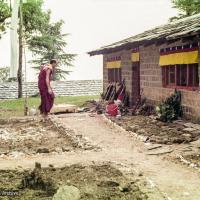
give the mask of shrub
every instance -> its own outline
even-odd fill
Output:
[[[173,94],[169,97],[162,103],[158,106],[156,108],[156,112],[158,116],[158,119],[165,122],[170,122],[179,118],[180,117],[182,117],[182,113],[181,98],[181,92],[176,90],[175,90],[174,94]]]

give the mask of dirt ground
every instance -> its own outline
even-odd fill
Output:
[[[100,200],[119,199],[134,200],[145,199],[149,198],[140,189],[141,182],[137,179],[129,179],[122,174],[119,170],[107,164],[102,165],[94,165],[90,166],[76,165],[72,165],[67,167],[59,168],[50,167],[46,168],[43,168],[38,171],[34,169],[34,171],[25,171],[21,172],[17,171],[0,171],[1,180],[0,181],[0,187],[13,188],[18,188],[19,195],[14,198],[16,199],[48,200],[52,199],[52,197],[56,192],[60,185],[72,185],[80,189],[81,196],[81,200],[89,200],[102,199]],[[1,199],[8,199],[5,197]]]
[[[59,188],[65,185],[73,185],[80,191],[81,199],[89,199],[116,200],[120,199],[135,200],[199,200],[200,194],[199,188],[200,182],[200,177],[198,165],[198,157],[190,157],[190,155],[198,155],[200,148],[199,137],[193,133],[198,130],[199,126],[181,121],[171,124],[162,124],[158,122],[151,123],[155,119],[138,116],[125,122],[132,126],[138,126],[137,129],[123,129],[116,124],[123,126],[123,118],[114,122],[101,115],[97,115],[85,113],[77,114],[65,114],[53,116],[51,122],[44,124],[40,122],[38,118],[26,118],[7,120],[0,120],[1,153],[0,162],[0,190],[12,188],[20,192],[16,199],[51,199],[57,192]],[[168,141],[164,144],[160,142],[151,140],[152,132],[158,139],[159,133],[165,128],[166,133],[171,130],[170,136],[173,137],[173,131],[178,129],[183,142],[178,142],[163,134]],[[36,162],[41,164],[42,168],[35,174],[34,168]],[[0,199],[13,199],[10,197],[0,197]],[[13,151],[17,152],[13,157]],[[190,136],[191,140],[187,140]]]
[[[173,123],[165,123],[157,120],[152,117],[139,115],[137,116],[125,116],[123,117],[119,120],[115,118],[109,118],[113,121],[128,131],[131,131],[139,135],[143,135],[147,137],[147,138],[151,143],[166,144],[170,145],[174,143],[178,143],[179,144],[183,143],[187,143],[198,140],[200,137],[200,131],[198,126],[198,129],[187,127],[188,123],[180,120]]]
[[[84,139],[79,136],[74,137],[74,131],[71,129],[65,129],[62,127],[58,127],[54,124],[49,121],[44,123],[40,121],[41,120],[36,118],[32,119],[22,119],[0,120],[0,157],[13,157],[17,158],[20,156],[43,154],[48,153],[52,153],[56,154],[57,153],[86,150],[89,149],[95,149],[91,145],[87,143]]]
[[[195,124],[185,120],[178,120],[171,123],[167,123],[156,120],[153,116],[145,116],[139,115],[137,116],[125,116],[120,119],[113,118],[109,118],[111,121],[122,127],[126,130],[134,133],[139,136],[144,136],[144,139],[147,144],[149,143],[156,144],[162,144],[160,145],[155,145],[152,150],[162,148],[164,144],[169,146],[169,148],[166,147],[167,150],[163,153],[168,152],[173,154],[167,157],[172,157],[171,159],[177,160],[177,155],[182,157],[187,160],[188,164],[193,165],[196,167],[200,167],[200,124]],[[156,152],[159,154],[159,150]]]

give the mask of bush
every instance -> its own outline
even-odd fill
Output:
[[[176,120],[180,117],[182,117],[182,113],[181,98],[181,92],[176,90],[175,90],[174,94],[169,97],[162,103],[158,106],[156,108],[156,112],[158,116],[158,119],[165,122],[170,122],[174,120]]]
[[[7,82],[9,79],[9,74],[10,70],[9,67],[2,67],[4,68],[0,68],[0,82]]]

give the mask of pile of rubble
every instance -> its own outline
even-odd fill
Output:
[[[187,143],[198,140],[200,137],[200,125],[186,122],[187,121],[179,120],[175,121],[172,123],[167,123],[156,120],[155,117],[152,117],[139,115],[137,116],[125,116],[119,120],[115,118],[110,118],[112,121],[121,126],[128,131],[130,131],[136,133],[137,135],[141,135],[146,137],[146,141],[153,143],[163,144],[167,144],[169,145],[175,143],[181,144],[182,143]]]

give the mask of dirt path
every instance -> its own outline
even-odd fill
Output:
[[[81,134],[85,137],[94,142],[103,149],[103,154],[105,160],[113,161],[130,165],[134,166],[136,170],[141,171],[148,179],[153,181],[157,185],[161,191],[166,194],[166,198],[174,200],[200,200],[200,192],[199,188],[200,180],[200,174],[192,170],[185,167],[168,161],[163,159],[163,157],[159,156],[146,155],[144,143],[136,140],[127,133],[125,132],[119,132],[119,130],[110,126],[103,120],[101,116],[94,117],[90,117],[87,115],[71,115],[64,118],[60,119],[61,122],[74,129],[75,129],[78,134]],[[97,154],[95,160],[102,159],[102,157],[98,157]]]
[[[199,188],[200,182],[200,175],[198,172],[181,165],[173,163],[172,161],[166,160],[164,156],[147,155],[147,151],[144,142],[139,141],[128,133],[112,126],[101,116],[91,117],[87,114],[68,114],[66,115],[62,115],[55,119],[57,121],[65,126],[74,130],[76,135],[78,135],[90,141],[93,145],[97,145],[101,150],[66,152],[59,154],[50,154],[46,155],[44,154],[32,156],[27,156],[22,158],[5,160],[5,159],[0,158],[0,169],[11,168],[17,169],[24,168],[32,168],[37,160],[39,162],[44,166],[52,164],[56,167],[80,163],[81,164],[90,164],[108,162],[115,163],[120,168],[125,171],[134,170],[139,174],[143,175],[151,186],[152,187],[157,189],[162,195],[163,199],[172,200],[200,200],[200,192]],[[152,200],[161,199],[161,197],[155,196],[150,199]]]

